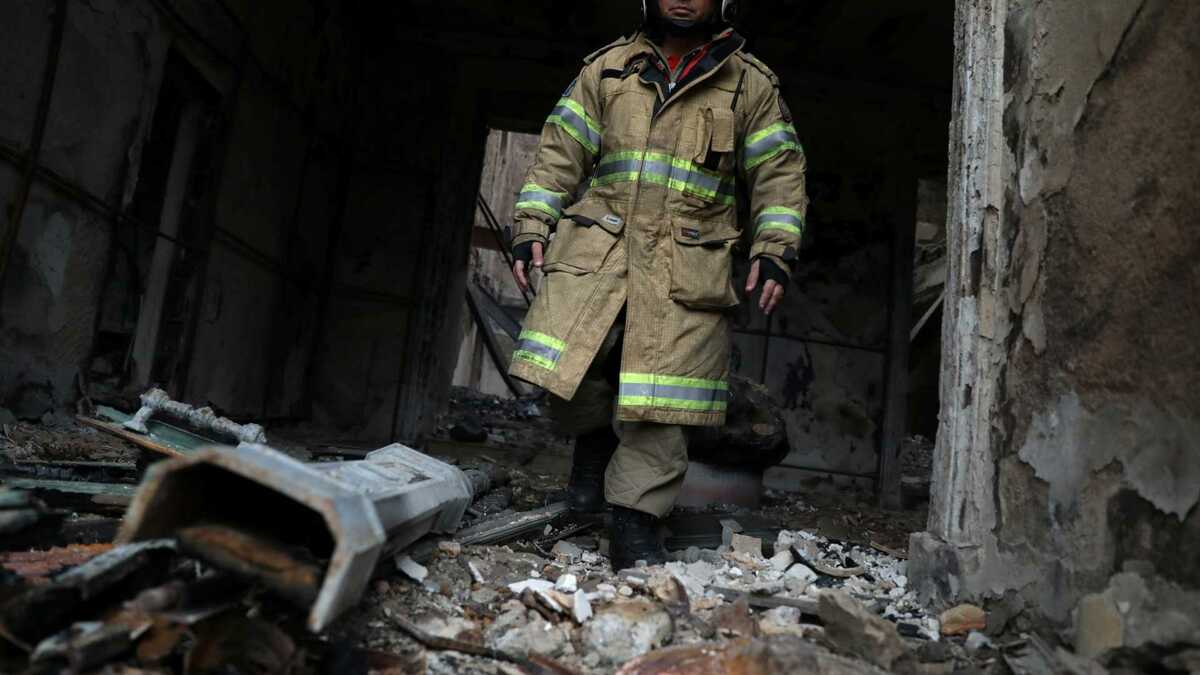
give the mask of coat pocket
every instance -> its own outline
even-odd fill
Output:
[[[599,269],[618,241],[625,225],[625,219],[603,201],[586,199],[566,209],[557,226],[555,235],[546,253],[543,269],[544,273],[563,272],[578,275],[594,272]]]
[[[712,107],[699,110],[700,117],[698,125],[693,161],[706,169],[724,174],[732,174],[735,167],[735,123],[733,110]]]
[[[673,248],[670,299],[693,309],[720,310],[736,306],[739,302],[732,280],[732,247],[741,234],[736,229],[723,223],[685,220],[675,220],[672,225],[673,235]]]
[[[671,210],[697,220],[724,220],[732,223],[736,196],[735,124],[732,110],[705,106],[690,112],[691,117],[682,133],[680,159],[685,161],[673,169],[680,194],[671,198]]]

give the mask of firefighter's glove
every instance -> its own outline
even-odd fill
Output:
[[[530,240],[516,245],[512,249],[514,260],[525,263],[527,269],[529,264],[533,259],[533,250],[534,240]]]
[[[771,258],[764,256],[760,256],[753,261],[747,282],[746,291],[748,295],[753,293],[762,281],[762,292],[758,303],[761,310],[769,316],[783,299],[790,276]]]
[[[544,245],[541,241],[531,240],[513,246],[513,254],[514,258],[513,273],[515,281],[523,292],[529,289],[529,270],[533,268],[541,268],[543,264],[543,255]]]
[[[760,275],[764,283],[767,281],[775,281],[785,289],[789,281],[789,275],[772,260],[767,257],[760,257],[755,260],[760,263]]]

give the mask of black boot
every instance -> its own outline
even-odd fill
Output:
[[[567,499],[570,510],[576,513],[600,513],[606,506],[604,495],[604,477],[607,466],[615,451],[619,441],[610,426],[577,437],[573,458],[573,463],[567,490]]]
[[[614,572],[635,567],[639,559],[650,565],[664,564],[667,560],[666,553],[658,538],[657,518],[649,514],[619,506],[613,507],[610,547],[611,564]]]

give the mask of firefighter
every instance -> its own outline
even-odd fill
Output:
[[[545,275],[513,354],[510,374],[550,391],[550,415],[577,439],[567,496],[573,511],[596,512],[611,504],[613,569],[665,562],[656,522],[672,509],[686,472],[688,427],[723,425],[728,401],[732,310],[739,302],[732,280],[732,252],[740,236],[739,201],[747,200],[751,266],[745,292],[751,294],[763,283],[758,308],[769,315],[782,299],[805,228],[805,157],[774,73],[743,49],[745,41],[733,28],[736,0],[643,0],[643,29],[590,55],[545,122],[538,153],[516,204],[513,233],[514,277],[524,289],[532,266]]]

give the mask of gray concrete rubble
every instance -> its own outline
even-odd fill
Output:
[[[665,522],[667,541],[700,543],[674,549],[667,564],[613,572],[603,551],[607,535],[602,523],[576,519],[551,500],[562,479],[511,463],[442,461],[397,445],[367,454],[365,460],[303,462],[300,454],[246,445],[240,449],[200,450],[152,467],[129,513],[121,540],[164,535],[162,543],[124,544],[82,566],[91,549],[48,552],[0,563],[42,582],[0,607],[0,624],[48,665],[122,663],[162,638],[164,653],[182,654],[192,643],[172,643],[157,631],[221,626],[205,639],[220,643],[245,633],[272,658],[284,659],[312,638],[275,627],[297,625],[302,612],[320,635],[319,659],[341,658],[329,645],[348,644],[377,658],[417,659],[426,672],[527,672],[543,666],[583,673],[698,672],[752,662],[764,672],[866,672],[941,673],[1005,662],[1014,672],[1079,671],[1159,656],[1187,666],[1193,655],[1179,646],[1197,638],[1185,592],[1155,583],[1144,565],[1134,564],[1104,592],[1079,603],[1074,633],[1044,640],[1028,630],[1021,599],[946,608],[925,604],[916,594],[902,538],[911,525],[904,513],[875,511],[853,495],[831,500],[765,494],[760,511],[733,508],[681,509]],[[54,518],[56,505],[31,492],[0,491],[0,512]],[[92,613],[85,599],[96,592],[139,609],[116,619]],[[34,436],[22,422],[9,433],[27,443],[47,442],[70,422],[51,421]],[[505,492],[509,505],[496,513],[467,506],[472,498]],[[380,534],[359,538],[351,525],[378,521]],[[95,478],[118,468],[68,465]],[[74,433],[109,438],[88,426]],[[43,525],[13,522],[19,533]]]

